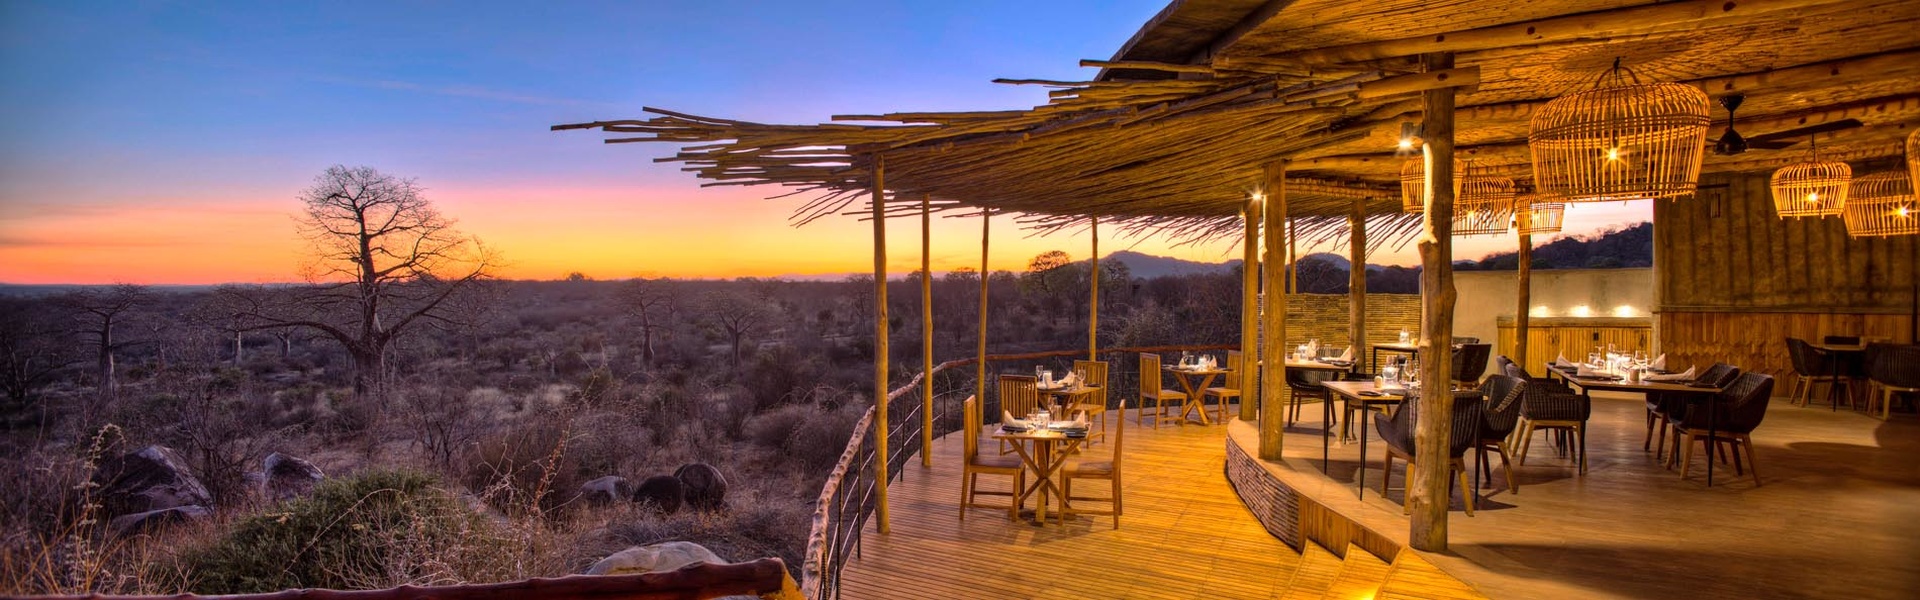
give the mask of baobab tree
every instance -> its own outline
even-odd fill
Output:
[[[743,344],[751,337],[757,335],[769,326],[775,315],[773,309],[764,298],[753,294],[736,291],[715,291],[706,295],[702,301],[703,319],[728,338],[731,344],[732,363],[735,368],[739,366],[742,356]]]
[[[298,194],[304,210],[297,220],[301,233],[311,245],[310,261],[301,269],[309,285],[288,289],[236,288],[226,291],[239,302],[253,329],[305,328],[334,339],[346,349],[354,364],[354,388],[356,395],[378,395],[385,387],[392,344],[405,333],[425,323],[454,324],[459,315],[450,299],[489,277],[498,260],[477,239],[455,230],[454,221],[441,215],[424,196],[416,181],[386,174],[369,167],[335,166],[320,174],[311,187]]]
[[[70,310],[76,322],[75,331],[88,338],[95,355],[97,384],[101,393],[110,393],[116,385],[116,352],[133,343],[116,335],[135,315],[137,310],[151,300],[151,291],[145,286],[122,284],[104,288],[89,288],[60,296],[60,302]]]
[[[663,323],[658,322],[675,311],[676,298],[671,282],[665,279],[635,278],[624,284],[620,294],[622,301],[628,312],[638,320],[641,331],[641,347],[643,363],[651,368],[656,356],[653,342],[654,331]]]

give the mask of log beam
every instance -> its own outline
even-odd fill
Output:
[[[1091,284],[1089,310],[1088,345],[1089,361],[1098,361],[1098,351],[1097,340],[1099,309],[1099,293],[1100,277],[1098,216],[1092,216],[1090,222],[1091,251],[1090,268],[1090,280]]]
[[[1245,202],[1242,214],[1243,219],[1241,335],[1240,349],[1242,354],[1241,380],[1238,384],[1241,390],[1239,417],[1242,421],[1253,423],[1257,417],[1259,378],[1258,358],[1261,354],[1258,333],[1260,270],[1259,244],[1262,203],[1256,194]]]
[[[989,285],[989,242],[991,210],[982,210],[981,257],[979,276],[978,320],[976,375],[976,400],[981,403],[985,403],[987,384],[987,352]]]
[[[1264,197],[1265,253],[1262,263],[1265,276],[1265,299],[1264,306],[1265,338],[1262,344],[1261,395],[1259,422],[1259,455],[1262,460],[1277,461],[1281,459],[1285,417],[1285,382],[1287,278],[1286,269],[1287,194],[1285,187],[1286,162],[1281,161],[1267,164],[1264,169]]]
[[[883,156],[874,156],[872,168],[872,211],[875,300],[874,305],[875,329],[875,418],[873,430],[875,453],[876,528],[880,534],[890,533],[888,505],[889,461],[888,449],[889,421],[888,417],[889,349],[886,262],[884,163]]]
[[[1352,211],[1348,218],[1350,228],[1349,251],[1350,270],[1349,279],[1349,337],[1356,365],[1367,350],[1366,337],[1366,266],[1367,262],[1366,243],[1366,204],[1365,200],[1355,199]]]
[[[1528,334],[1530,314],[1530,269],[1532,242],[1530,234],[1522,233],[1518,236],[1517,261],[1517,300],[1514,335],[1515,339],[1512,359],[1524,369],[1531,370],[1532,363],[1528,357]],[[1516,210],[1529,210],[1528,206],[1518,206]]]
[[[932,374],[934,366],[934,346],[930,258],[930,221],[932,209],[930,194],[923,194],[921,206],[921,261],[920,280],[922,307],[922,319],[923,371],[926,375],[922,378],[922,418],[921,455],[923,467],[932,467],[933,417],[934,406]]]
[[[1406,502],[1411,513],[1409,542],[1414,549],[1436,552],[1447,550],[1452,395],[1451,386],[1451,344],[1455,298],[1451,260],[1451,223],[1455,193],[1451,185],[1435,183],[1453,181],[1454,89],[1444,88],[1425,92],[1424,154],[1426,179],[1424,230],[1418,246],[1422,262],[1422,330],[1418,345],[1420,384],[1415,426],[1414,468],[1407,484]],[[1452,67],[1452,54],[1434,54],[1422,58],[1427,68],[1438,70]],[[1473,494],[1470,488],[1462,493]]]

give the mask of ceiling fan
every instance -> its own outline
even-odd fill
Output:
[[[1862,127],[1863,123],[1856,119],[1844,119],[1745,137],[1733,128],[1734,114],[1744,101],[1744,96],[1739,93],[1720,97],[1719,102],[1729,113],[1726,130],[1714,144],[1713,151],[1720,155],[1733,155],[1745,152],[1749,149],[1778,150],[1790,147],[1803,139],[1819,134]]]

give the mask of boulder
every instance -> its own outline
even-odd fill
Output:
[[[683,485],[687,504],[695,509],[704,510],[714,510],[724,506],[727,489],[727,481],[717,468],[704,463],[691,463],[681,467],[675,472],[675,476]]]
[[[324,477],[323,472],[311,463],[303,459],[275,452],[266,457],[263,464],[262,493],[267,500],[276,502],[307,495]]]
[[[161,527],[177,523],[201,521],[211,516],[211,511],[204,507],[190,505],[173,507],[119,516],[110,520],[109,525],[114,534],[122,536],[153,531]]]
[[[701,545],[683,541],[672,541],[652,545],[631,547],[611,555],[595,563],[586,570],[587,575],[626,575],[673,571],[697,563],[726,564],[726,561]]]
[[[681,481],[673,476],[657,475],[645,479],[636,488],[632,499],[636,503],[646,504],[663,513],[670,514],[678,511],[685,498],[684,487]]]
[[[170,448],[154,445],[135,452],[110,458],[100,463],[92,479],[97,486],[97,497],[106,515],[113,516],[132,515],[182,506],[212,506],[210,495],[205,486],[188,469],[185,462]]]
[[[581,497],[591,506],[603,506],[619,500],[625,500],[633,497],[633,485],[623,477],[610,475],[598,478],[584,483],[580,489]]]

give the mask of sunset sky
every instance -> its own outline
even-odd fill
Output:
[[[992,84],[992,77],[1084,79],[1095,73],[1075,65],[1081,58],[1106,58],[1166,3],[1162,0],[1035,2],[721,2],[498,5],[459,3],[0,3],[0,283],[203,283],[294,280],[304,247],[295,233],[296,194],[330,164],[365,165],[418,180],[441,210],[506,256],[506,278],[548,279],[576,270],[598,278],[833,275],[871,268],[867,225],[844,218],[793,229],[786,220],[793,201],[760,199],[776,189],[699,189],[697,179],[650,160],[672,150],[665,145],[604,145],[597,134],[548,132],[549,124],[640,116],[643,105],[766,122],[816,123],[838,113],[1019,108],[1045,102],[1043,89]],[[1030,237],[1001,221],[995,234],[995,268],[1019,268],[1036,253],[1057,248],[1084,259],[1085,236]],[[934,270],[978,265],[978,221],[942,219],[934,231]],[[1569,234],[1646,220],[1651,210],[1643,204],[1577,208],[1569,219]],[[1122,248],[1209,262],[1238,256],[1232,244],[1177,248],[1149,239],[1102,241],[1103,252]],[[890,261],[898,274],[918,267],[917,223],[899,222],[891,237]],[[1455,256],[1473,259],[1513,243],[1505,237],[1462,240]],[[1373,261],[1405,265],[1418,261],[1409,248]]]

